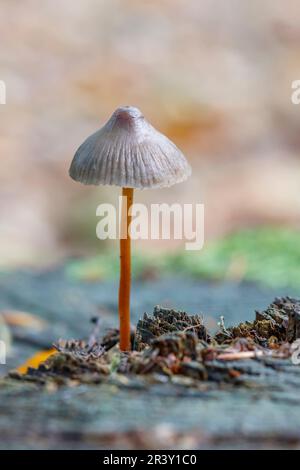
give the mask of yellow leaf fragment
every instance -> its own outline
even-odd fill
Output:
[[[35,368],[35,369],[39,367],[39,365],[46,361],[50,356],[57,352],[53,347],[52,349],[48,350],[43,350],[38,352],[17,368],[17,371],[21,374],[26,374],[28,370],[29,366],[31,368]]]

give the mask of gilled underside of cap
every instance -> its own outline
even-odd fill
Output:
[[[86,139],[76,152],[70,168],[70,176],[75,180],[85,184],[94,185],[114,185],[123,187],[145,189],[145,188],[166,187],[185,180],[191,173],[191,169],[183,154],[169,139],[154,129],[145,119],[137,108],[129,107],[118,108],[106,124],[99,130]]]

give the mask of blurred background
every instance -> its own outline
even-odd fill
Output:
[[[112,242],[102,242],[96,239],[96,207],[100,202],[117,202],[120,189],[111,187],[85,187],[74,182],[68,176],[69,165],[76,149],[86,137],[102,125],[119,105],[138,106],[153,125],[171,138],[185,153],[193,168],[192,179],[171,189],[136,191],[136,202],[188,202],[205,204],[205,249],[198,254],[184,252],[182,241],[149,241],[135,244],[137,270],[140,276],[150,277],[175,268],[190,274],[210,278],[250,279],[275,284],[300,284],[300,107],[291,103],[291,82],[300,78],[300,3],[296,0],[217,0],[76,0],[25,0],[0,0],[3,21],[1,26],[0,79],[5,81],[7,89],[7,105],[0,105],[0,265],[3,270],[27,267],[53,266],[66,261],[71,276],[93,279],[114,275],[117,258],[117,246]]]

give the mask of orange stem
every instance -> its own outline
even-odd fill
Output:
[[[129,210],[133,202],[133,188],[122,188],[122,194],[121,225],[120,252],[120,273],[119,296],[119,311],[120,333],[120,351],[128,351],[131,349],[130,334],[130,299],[131,277],[131,242],[129,230],[128,231],[131,220],[131,216],[129,214]]]

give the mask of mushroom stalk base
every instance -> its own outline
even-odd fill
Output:
[[[130,300],[131,278],[131,240],[129,230],[128,231],[131,220],[131,216],[129,214],[129,210],[133,202],[133,188],[122,188],[122,196],[121,223],[120,252],[120,273],[119,296],[119,311],[120,333],[120,351],[128,351],[131,349],[130,333]]]

